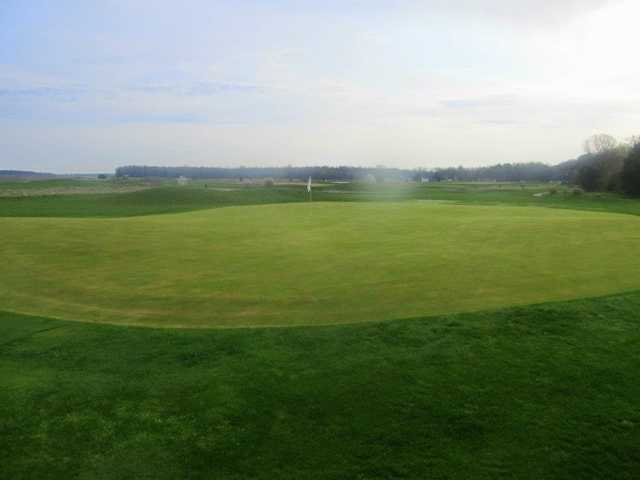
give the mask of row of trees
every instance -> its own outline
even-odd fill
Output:
[[[456,180],[457,181],[487,181],[510,182],[524,181],[535,182],[562,181],[566,179],[566,172],[556,166],[551,166],[544,163],[513,163],[499,164],[487,167],[467,168],[460,166],[456,168],[451,168],[437,169],[429,171],[420,171],[415,177],[427,178],[432,181]]]
[[[585,153],[576,159],[565,163],[569,168],[570,174],[568,180],[572,183],[578,184],[587,191],[615,191],[633,195],[640,195],[640,136],[634,136],[625,141],[620,142],[610,135],[604,134],[597,134],[586,140],[584,144]]]
[[[173,178],[184,177],[200,179],[209,178],[235,179],[252,178],[303,179],[310,177],[332,181],[370,180],[375,181],[420,181],[424,179],[431,181],[533,181],[542,182],[567,180],[568,172],[561,168],[541,163],[531,163],[515,164],[507,163],[487,167],[469,168],[460,167],[428,170],[422,169],[415,170],[388,168],[381,166],[373,168],[340,166],[336,167],[327,166],[313,167],[245,167],[231,168],[209,167],[190,167],[124,166],[116,169],[116,176]]]
[[[426,170],[411,170],[379,167],[371,168],[342,166],[292,167],[240,167],[236,168],[196,167],[123,166],[116,169],[116,176],[120,177],[201,178],[242,179],[246,178],[305,179],[309,177],[331,181],[367,180],[380,182],[388,180],[403,181],[445,181],[452,180],[456,181],[545,182],[556,181],[580,185],[585,191],[617,191],[640,196],[640,136],[633,137],[621,143],[610,135],[598,134],[590,137],[584,143],[585,153],[579,157],[553,166],[541,163],[509,163],[477,168],[466,168],[462,167]]]
[[[322,179],[330,181],[346,181],[359,180],[371,177],[379,181],[385,179],[406,180],[411,178],[413,171],[381,167],[371,168],[341,166],[335,167],[327,166],[305,167],[243,167],[231,168],[209,167],[190,167],[124,166],[116,169],[116,176],[173,178],[184,177],[200,179],[211,178],[234,179],[257,178],[306,179],[310,176],[317,179]]]
[[[53,176],[52,174],[39,172],[30,171],[14,170],[0,170],[0,177],[48,177]]]

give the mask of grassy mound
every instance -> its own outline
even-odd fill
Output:
[[[287,204],[217,209],[180,214],[111,219],[0,218],[3,241],[0,257],[3,267],[0,290],[4,310],[79,320],[161,326],[251,326],[314,325],[404,318],[599,295],[635,289],[640,285],[640,258],[636,254],[640,233],[640,218],[615,214],[523,207],[481,207],[413,201],[398,203],[342,203]]]
[[[635,479],[640,472],[639,349],[640,345],[640,293],[621,296],[408,321],[306,329],[178,330],[80,324],[0,312],[0,478],[209,479],[448,479],[452,478],[587,479]]]

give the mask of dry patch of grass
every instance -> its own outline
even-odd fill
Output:
[[[0,189],[0,197],[10,198],[23,197],[33,197],[44,196],[65,195],[96,194],[123,193],[128,193],[148,189],[152,186],[135,185],[137,186],[121,185],[112,185],[98,186],[93,185],[89,186],[72,186],[22,189],[10,188],[12,189]]]

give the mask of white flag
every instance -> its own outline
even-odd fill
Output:
[[[311,176],[309,176],[307,186],[307,191],[310,192],[311,192]]]

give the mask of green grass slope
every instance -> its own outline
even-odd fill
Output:
[[[0,217],[124,217],[181,212],[237,205],[247,205],[303,201],[307,198],[303,188],[286,188],[230,187],[226,190],[209,188],[173,187],[163,186],[133,192],[94,194],[0,198]]]
[[[290,204],[227,208],[180,214],[113,219],[0,218],[3,241],[0,257],[3,267],[0,288],[3,309],[68,319],[147,325],[210,327],[308,325],[358,322],[439,314],[607,294],[640,287],[640,257],[636,254],[640,239],[640,218],[624,215],[523,207],[467,206],[416,201],[397,203],[332,203]]]
[[[182,212],[238,205],[252,205],[308,201],[305,185],[278,185],[274,187],[249,186],[236,183],[195,182],[183,188],[164,184],[141,191],[127,192],[125,188],[146,185],[144,181],[132,181],[100,183],[98,185],[114,185],[126,191],[117,193],[35,196],[3,198],[1,194],[4,188],[11,190],[17,188],[17,184],[0,183],[0,217],[123,217]],[[361,202],[366,201],[439,200],[464,204],[533,206],[614,212],[640,215],[640,201],[613,194],[589,194],[573,195],[569,188],[546,184],[532,184],[460,183],[444,182],[423,185],[409,184],[370,185],[361,183],[321,184],[314,186],[313,199],[319,201]],[[37,189],[43,182],[22,182],[24,188]],[[74,181],[86,186],[91,184],[85,181]],[[558,190],[557,194],[548,194],[552,190]]]
[[[497,479],[634,479],[640,477],[640,384],[637,379],[640,368],[640,293],[620,296],[425,319],[318,328],[226,330],[174,330],[95,325],[0,313],[0,478],[7,479],[269,479]]]

